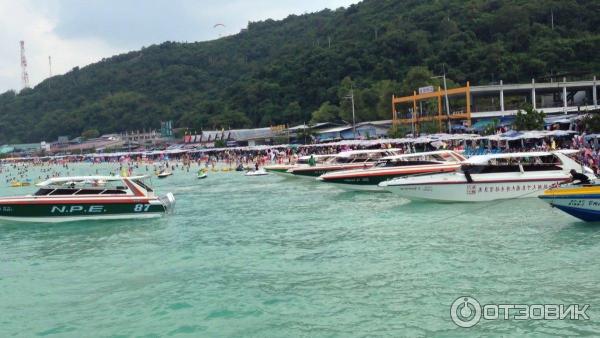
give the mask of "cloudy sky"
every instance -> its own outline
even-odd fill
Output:
[[[52,56],[52,75],[62,74],[76,66],[84,66],[106,57],[168,40],[175,41],[202,41],[236,33],[250,21],[257,21],[269,18],[281,19],[290,14],[299,14],[316,11],[326,8],[336,8],[360,2],[357,0],[146,0],[0,0],[0,92],[12,89],[20,89],[21,81],[19,41],[24,39],[30,82],[33,86],[49,76],[48,56]],[[212,28],[217,22],[226,25]]]

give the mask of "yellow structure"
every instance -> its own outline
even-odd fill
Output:
[[[415,125],[416,131],[418,131],[420,122],[438,121],[440,132],[442,129],[442,122],[450,120],[466,120],[469,126],[471,125],[470,83],[468,81],[465,87],[449,89],[447,91],[448,98],[464,95],[466,108],[464,111],[452,112],[448,115],[442,111],[443,103],[446,92],[439,87],[437,91],[429,93],[417,94],[415,90],[411,96],[399,97],[392,96],[393,124],[395,125],[402,124]],[[417,108],[419,101],[432,99],[437,98],[438,115],[419,116]],[[412,116],[409,118],[398,118],[398,114],[397,105],[404,103],[412,104]]]

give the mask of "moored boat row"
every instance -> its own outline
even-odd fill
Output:
[[[299,163],[273,166],[247,171],[244,176],[264,176],[271,172],[299,177],[312,177],[323,183],[349,190],[386,191],[407,199],[442,202],[477,202],[535,197],[543,193],[540,198],[561,210],[587,221],[600,220],[600,186],[589,182],[596,179],[592,170],[582,165],[575,159],[578,152],[574,150],[493,154],[473,156],[468,159],[458,152],[447,150],[400,154],[398,149],[376,149],[343,152],[335,155],[314,155],[302,157]],[[59,222],[72,220],[101,219],[151,218],[160,216],[173,210],[175,199],[171,193],[159,198],[144,181],[145,176],[126,177],[108,176],[82,176],[73,177],[53,178],[39,184],[39,190],[32,195],[0,199],[0,219],[27,221]],[[575,178],[585,184],[564,186]],[[206,170],[200,170],[197,175],[198,180],[206,178]]]
[[[587,221],[600,221],[600,185],[589,185],[565,188],[560,186],[572,181],[575,172],[587,179],[596,180],[592,170],[575,161],[576,150],[564,150],[540,152],[506,153],[474,156],[468,159],[456,152],[448,150],[407,154],[396,154],[394,149],[371,151],[357,151],[338,154],[323,163],[299,164],[282,167],[280,171],[290,175],[316,177],[318,181],[348,190],[371,191],[387,191],[404,198],[415,200],[445,202],[475,202],[539,197],[561,210]],[[381,156],[387,152],[395,153],[389,156]]]

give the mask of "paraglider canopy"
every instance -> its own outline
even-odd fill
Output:
[[[221,23],[216,23],[218,24],[213,25],[213,29],[217,29],[219,33],[219,37],[223,36],[222,35],[222,32],[226,26],[225,25]]]

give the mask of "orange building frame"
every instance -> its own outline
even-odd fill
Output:
[[[399,97],[392,96],[392,110],[393,116],[392,120],[394,125],[403,124],[414,124],[418,131],[419,122],[424,122],[437,121],[441,132],[442,128],[442,122],[450,120],[467,120],[468,126],[471,125],[470,83],[468,81],[465,87],[455,88],[446,90],[449,98],[453,96],[460,96],[464,95],[466,100],[466,112],[456,113],[450,112],[450,115],[444,114],[442,109],[444,96],[447,94],[439,86],[437,91],[429,93],[419,94],[418,95],[415,90],[411,96]],[[437,98],[438,102],[438,115],[419,117],[417,113],[417,102],[433,98]],[[399,119],[397,115],[398,115],[397,105],[401,103],[412,103],[412,118],[405,118]]]

